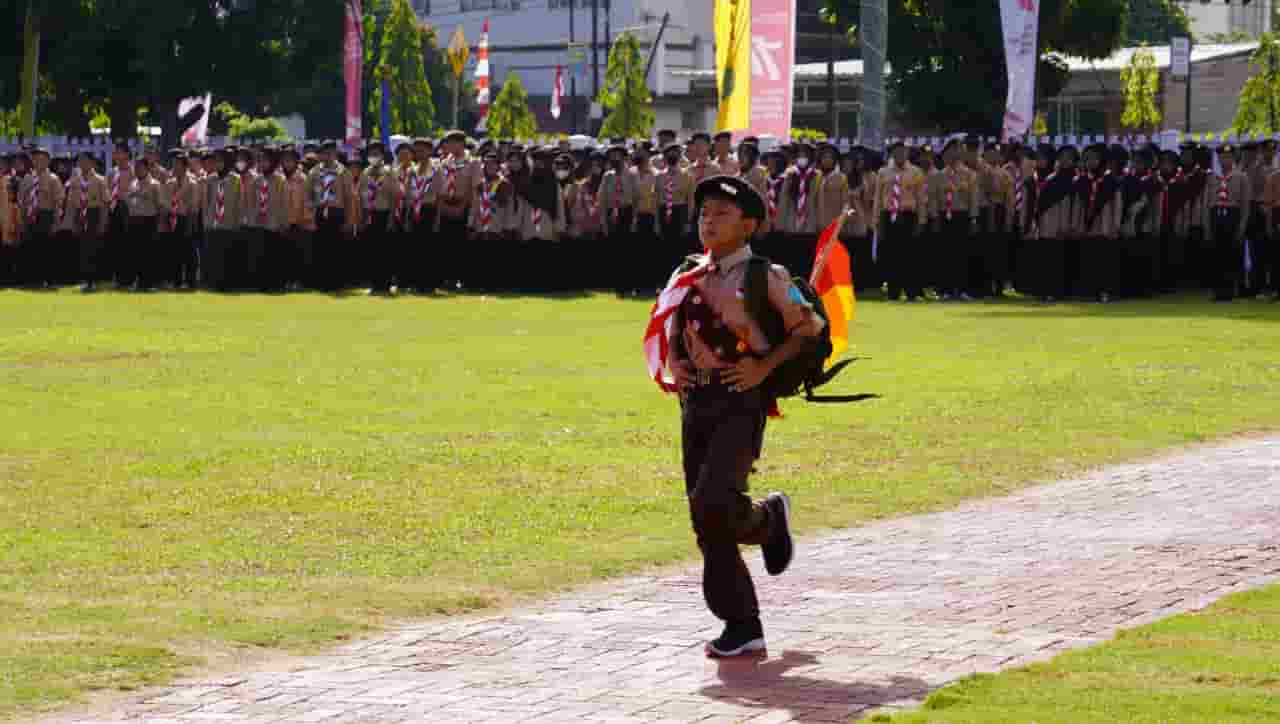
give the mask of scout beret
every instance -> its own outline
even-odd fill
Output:
[[[1175,151],[1171,150],[1164,150],[1160,152],[1159,157],[1161,161],[1168,160],[1176,164],[1179,162],[1180,158],[1179,154]]]
[[[412,141],[412,145],[417,146],[421,145],[428,146],[434,146],[434,143],[432,139],[423,137],[418,137],[420,138],[416,138]]]
[[[695,206],[700,208],[706,198],[711,197],[729,200],[739,207],[744,217],[763,221],[766,216],[765,204],[759,193],[748,183],[736,177],[722,175],[708,178],[698,184],[695,191]]]
[[[904,142],[900,140],[896,140],[888,145],[887,151],[890,153],[899,148],[905,148]]]
[[[732,133],[728,131],[718,131],[714,136],[714,140],[718,141],[722,139],[732,140]]]
[[[1057,156],[1057,151],[1051,144],[1041,144],[1035,147],[1035,151],[1038,158],[1049,160],[1054,160]]]
[[[46,157],[51,157],[50,151],[46,148],[42,146],[35,146],[30,149],[29,154],[33,157],[38,155],[42,155]]]
[[[386,147],[384,143],[378,140],[371,140],[365,144],[364,152],[369,153],[375,150],[380,150],[384,152],[386,151]]]
[[[1074,159],[1079,158],[1079,151],[1075,146],[1069,145],[1064,145],[1058,149],[1058,156],[1070,155]]]
[[[626,155],[628,151],[627,147],[621,143],[615,143],[608,148],[606,152],[607,154],[620,153]]]
[[[533,147],[529,152],[530,156],[537,159],[544,159],[554,157],[555,153],[554,148],[542,146]]]
[[[442,141],[449,142],[454,141],[464,143],[467,141],[467,137],[466,133],[460,130],[452,130],[445,134]]]
[[[827,153],[831,153],[838,160],[841,158],[841,154],[838,148],[834,145],[828,142],[822,142],[817,145],[816,149],[818,154]]]
[[[489,162],[491,161],[497,163],[501,161],[500,156],[497,150],[486,150],[481,159],[485,162]]]
[[[76,159],[85,159],[96,160],[95,154],[88,150],[80,150],[76,155]]]
[[[759,146],[759,138],[756,136],[745,136],[741,141],[741,143],[753,144]]]
[[[672,143],[667,145],[663,149],[663,153],[668,154],[674,152],[679,153],[683,153],[683,147],[678,143]]]
[[[1117,144],[1115,144],[1110,147],[1108,155],[1108,159],[1112,162],[1122,163],[1127,162],[1130,158],[1130,154],[1124,146]]]
[[[701,132],[696,132],[691,135],[690,139],[691,143],[700,140],[711,142],[711,137],[709,133],[699,131]]]
[[[572,155],[566,153],[562,153],[554,157],[554,165],[561,165],[571,167],[574,165],[575,161]]]
[[[1224,155],[1234,155],[1236,151],[1235,147],[1229,144],[1223,144],[1217,148],[1217,155],[1221,156]]]
[[[339,143],[335,140],[327,140],[320,144],[321,150],[337,150]]]
[[[942,153],[945,154],[953,148],[961,143],[961,138],[954,137],[946,141],[942,149]],[[927,146],[921,149],[927,153],[931,149]]]
[[[672,137],[676,137],[677,133],[673,130],[669,129],[662,129],[657,132],[658,137],[668,136]]]

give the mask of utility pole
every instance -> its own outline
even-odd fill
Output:
[[[830,136],[833,141],[838,137],[838,121],[836,101],[837,87],[835,72],[836,48],[836,16],[827,17],[828,23],[828,38],[829,44],[827,66],[827,83],[828,89],[827,110],[830,126]]]
[[[611,27],[610,23],[611,9],[611,0],[604,0],[604,42],[605,70],[606,84],[607,82],[607,65],[611,49]],[[601,112],[601,118],[602,124],[605,110],[602,105]]]
[[[864,145],[875,150],[883,150],[885,115],[885,98],[884,69],[887,41],[887,0],[862,0],[860,14],[860,30],[863,64],[862,111],[860,121],[860,136]]]
[[[29,0],[25,17],[24,38],[24,55],[21,80],[21,92],[19,122],[21,132],[27,139],[34,138],[38,77],[41,17],[43,10],[43,0]]]
[[[578,113],[576,89],[576,75],[574,59],[570,58],[569,68],[570,72],[570,114],[571,134],[576,134],[578,130]],[[569,0],[569,42],[570,48],[574,47],[575,39],[575,28],[576,0]]]
[[[596,100],[599,96],[599,79],[598,34],[598,16],[599,0],[591,0],[591,20],[592,24],[591,41],[591,52],[593,83],[592,90],[591,109],[595,108]],[[588,126],[594,133],[594,118],[590,117]]]

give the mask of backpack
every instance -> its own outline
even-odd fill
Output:
[[[828,383],[857,358],[841,360],[825,370],[825,363],[833,351],[831,339],[829,318],[822,301],[806,279],[794,277],[791,282],[805,300],[826,323],[819,335],[807,341],[802,351],[780,366],[767,378],[762,387],[767,396],[773,399],[795,397],[803,391],[806,401],[825,403],[857,402],[874,397],[874,395],[816,396],[813,391]],[[781,345],[787,337],[782,316],[768,298],[768,277],[772,262],[764,257],[754,256],[749,259],[745,281],[744,298],[748,313],[758,324],[771,346]]]

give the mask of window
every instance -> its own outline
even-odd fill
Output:
[[[431,0],[412,0],[411,4],[417,15],[424,16],[429,16],[431,13]]]
[[[548,8],[552,10],[566,10],[570,8],[571,2],[575,8],[580,8],[590,2],[590,0],[547,0]]]
[[[461,0],[461,11],[472,11],[501,10],[516,11],[521,10],[521,0]]]

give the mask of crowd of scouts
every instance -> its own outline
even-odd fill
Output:
[[[586,278],[622,293],[653,294],[682,257],[700,250],[693,196],[698,182],[717,175],[738,176],[765,198],[769,213],[752,246],[800,275],[808,274],[819,233],[848,209],[840,234],[852,254],[855,284],[860,290],[884,288],[889,298],[963,300],[1020,292],[1047,300],[1143,297],[1197,284],[1219,297],[1275,294],[1280,276],[1280,186],[1273,141],[1212,149],[1188,143],[1178,152],[1099,145],[1084,148],[985,144],[975,137],[949,139],[940,149],[892,144],[884,155],[859,146],[844,152],[831,144],[790,143],[763,149],[757,139],[695,133],[682,145],[672,130],[646,141],[583,149],[473,140],[455,130],[438,141],[421,138],[389,149],[377,141],[348,156],[334,142],[297,146],[240,146],[131,156],[126,144],[114,147],[109,174],[92,154],[54,159],[40,147],[0,159],[0,286],[52,287],[76,283],[89,292],[107,283],[138,291],[158,288],[273,291],[367,287],[378,293],[465,289],[532,292],[581,289]],[[613,262],[603,269],[594,262],[602,252]]]

